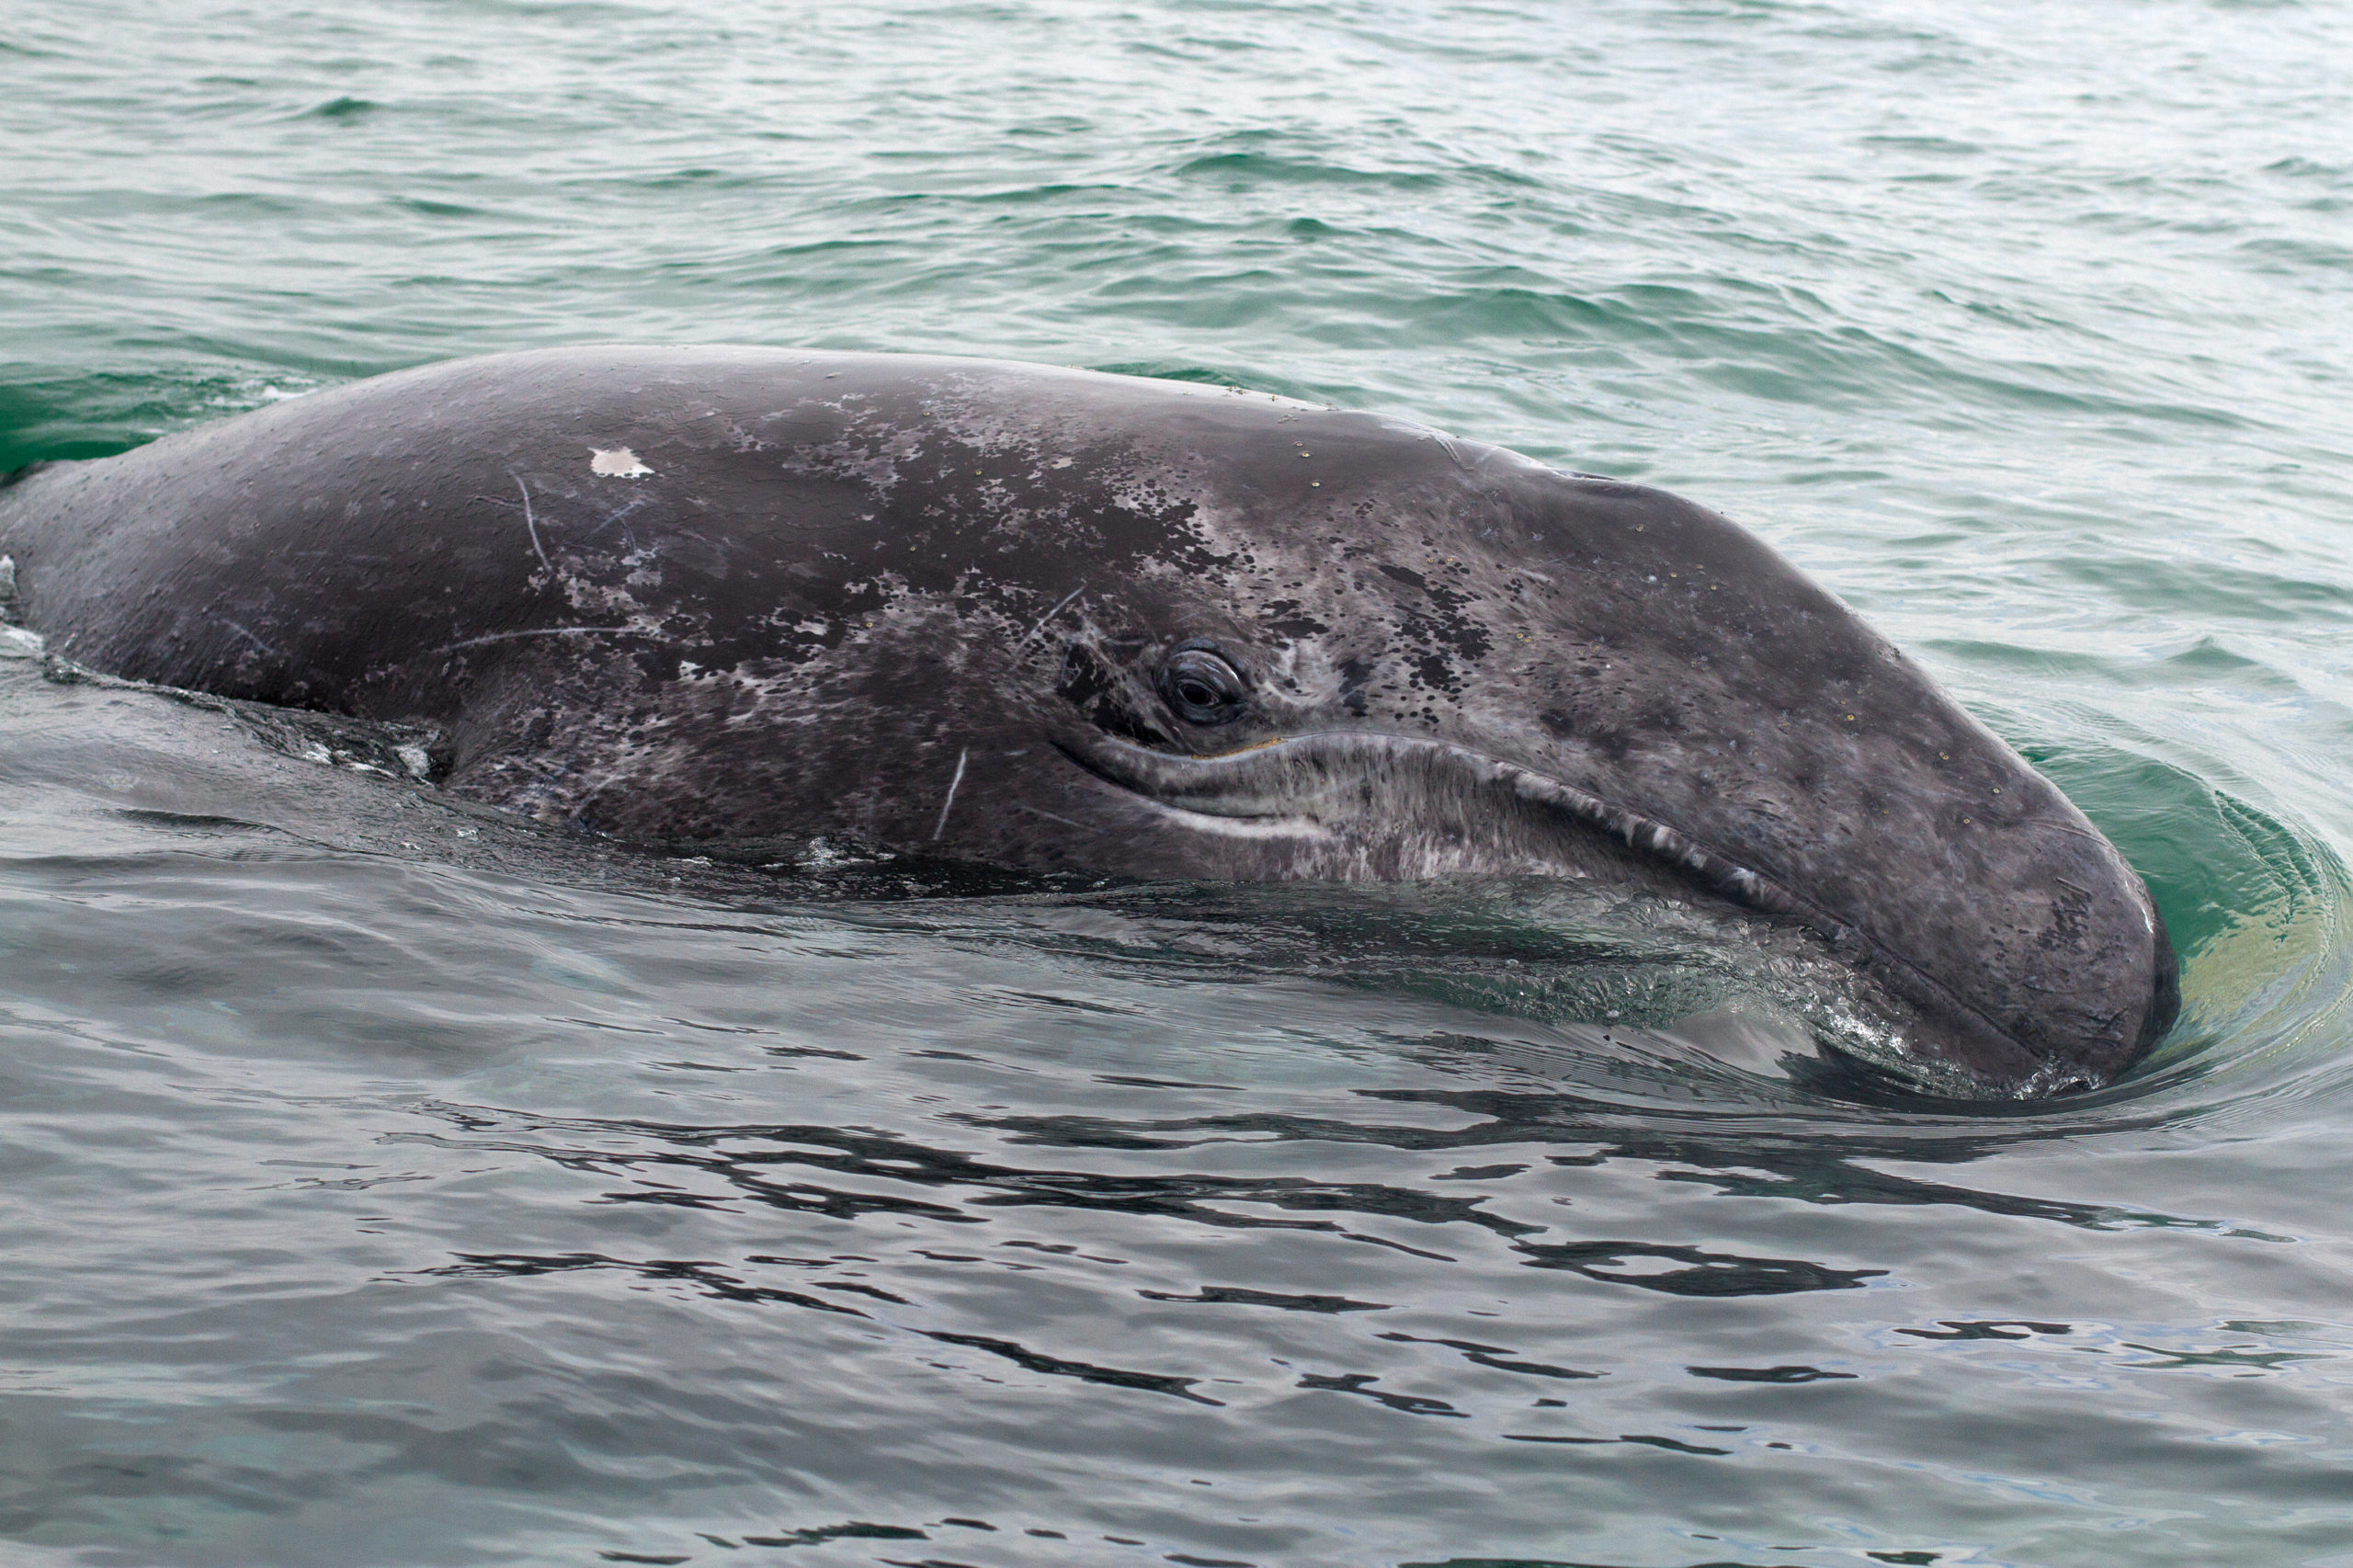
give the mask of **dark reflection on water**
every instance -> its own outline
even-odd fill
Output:
[[[831,1128],[602,1126],[532,1121],[532,1134],[618,1138],[633,1147],[610,1153],[596,1143],[471,1139],[439,1141],[454,1149],[539,1153],[571,1170],[627,1176],[642,1187],[602,1194],[602,1201],[709,1208],[739,1197],[784,1210],[852,1221],[874,1213],[915,1215],[949,1222],[977,1222],[979,1209],[1039,1207],[1073,1209],[1229,1228],[1274,1228],[1324,1233],[1448,1263],[1447,1256],[1349,1230],[1346,1220],[1289,1218],[1299,1211],[1384,1217],[1426,1225],[1471,1224],[1507,1241],[1530,1267],[1571,1270],[1590,1278],[1684,1295],[1733,1296],[1850,1289],[1884,1270],[1842,1270],[1800,1260],[1715,1254],[1687,1246],[1628,1241],[1536,1244],[1523,1239],[1549,1229],[1485,1211],[1481,1199],[1380,1185],[1198,1176],[1154,1176],[1019,1168]],[[928,1189],[960,1188],[958,1206],[864,1190],[850,1190],[780,1176],[779,1166],[799,1166],[844,1176],[874,1177]],[[1127,1150],[1189,1147],[1187,1140],[1024,1126],[1013,1143],[1057,1142]],[[1321,1140],[1325,1130],[1269,1126],[1267,1119],[1217,1119],[1217,1129]],[[483,1110],[441,1108],[469,1131],[496,1131],[503,1119]],[[727,1186],[731,1197],[678,1190],[673,1183],[697,1176]],[[1355,1128],[1353,1141],[1390,1143],[1393,1129]],[[1423,1137],[1396,1145],[1415,1149],[1456,1146],[1456,1141]],[[1612,1154],[1549,1159],[1554,1165],[1592,1165]],[[577,1264],[502,1259],[501,1268],[534,1262],[552,1267]],[[1942,1198],[1905,1196],[1876,1201],[1944,1201]],[[1236,1212],[1244,1204],[1279,1210],[1278,1214]],[[1616,1155],[1656,1160],[1656,1153],[1620,1151]],[[1804,1194],[1812,1201],[1844,1201],[1817,1191]],[[1648,1259],[1653,1272],[1628,1272]],[[1662,1173],[1674,1180],[1699,1173]]]

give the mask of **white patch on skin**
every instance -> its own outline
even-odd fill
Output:
[[[591,473],[598,476],[632,478],[654,475],[654,471],[642,463],[629,447],[611,449],[591,449]]]

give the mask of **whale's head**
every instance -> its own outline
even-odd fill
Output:
[[[2103,1084],[2134,1062],[2177,1014],[2177,961],[2144,882],[2067,799],[1880,635],[1753,535],[1704,508],[1645,487],[1578,475],[1364,416],[1304,411],[1165,424],[1155,442],[1104,458],[1107,488],[1089,544],[1036,594],[1059,601],[1024,634],[1028,699],[1060,766],[1052,798],[1039,797],[1034,773],[994,808],[974,795],[972,832],[1046,848],[1045,860],[1173,875],[1361,879],[1498,871],[1606,879],[1807,930],[1894,1002],[1904,1050],[1949,1092],[2032,1096]]]

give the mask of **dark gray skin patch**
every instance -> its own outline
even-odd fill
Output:
[[[1597,877],[1738,907],[1813,933],[1879,986],[1911,1051],[1990,1092],[2036,1092],[2105,1080],[2171,1023],[2176,964],[2144,887],[2081,813],[1876,634],[1752,536],[1691,503],[1376,417],[1221,390],[983,361],[739,349],[581,348],[434,365],[293,401],[97,462],[51,466],[0,491],[0,551],[17,562],[19,613],[73,661],[144,681],[443,729],[455,793],[598,832],[661,839],[832,834],[1018,869],[1203,879],[1393,878],[1498,870]],[[1205,723],[1174,708],[1164,677],[1180,646],[1214,648],[1244,684],[1236,708]]]

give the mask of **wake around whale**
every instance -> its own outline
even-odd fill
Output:
[[[0,489],[0,549],[16,563],[19,613],[65,659],[124,678],[438,729],[440,789],[595,833],[665,840],[820,835],[1016,869],[1150,878],[1368,880],[1500,873],[1598,879],[1805,930],[1870,981],[1902,1050],[1949,1091],[2043,1094],[2106,1082],[2147,1051],[2177,1012],[2177,960],[2145,885],[2077,809],[1892,646],[1755,537],[1695,504],[1385,418],[1232,390],[995,361],[741,348],[584,347],[500,355],[390,374],[178,434],[109,460],[38,466]]]

